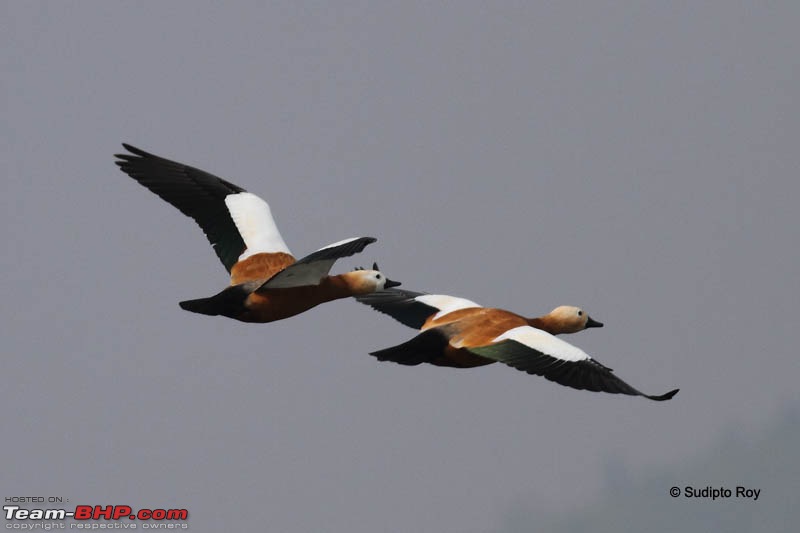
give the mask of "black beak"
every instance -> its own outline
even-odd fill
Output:
[[[391,280],[387,278],[386,278],[384,286],[384,289],[388,289],[394,287],[400,286],[403,283],[396,281]],[[373,262],[373,270],[378,271],[380,271],[377,262]]]
[[[388,289],[394,287],[400,286],[402,282],[391,280],[387,278],[386,278],[384,286],[384,289]]]
[[[587,316],[587,321],[585,327],[586,328],[588,328],[603,327],[603,323],[594,320],[590,317]]]

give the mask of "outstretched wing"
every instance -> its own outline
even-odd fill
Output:
[[[276,226],[267,203],[257,196],[232,183],[199,169],[159,157],[127,144],[122,145],[131,154],[116,154],[116,163],[125,173],[191,218],[201,227],[228,272],[238,260],[260,253],[290,253]]]
[[[433,316],[439,317],[456,310],[465,308],[482,307],[477,303],[461,298],[444,295],[430,294],[399,289],[389,289],[364,295],[355,296],[356,300],[380,312],[388,315],[402,323],[414,329],[421,329],[427,320]]]
[[[257,290],[285,288],[313,285],[318,285],[323,277],[327,276],[332,266],[339,258],[351,256],[362,251],[368,245],[377,241],[372,237],[361,237],[348,239],[331,244],[314,252],[292,264],[272,277]]]
[[[467,348],[470,352],[505,364],[528,373],[542,376],[549,380],[572,388],[593,391],[640,396],[659,401],[671,399],[680,389],[675,389],[662,395],[656,396],[647,395],[634,388],[616,376],[611,369],[593,359],[580,349],[545,332],[529,326],[521,326],[510,330],[497,337],[489,345]]]

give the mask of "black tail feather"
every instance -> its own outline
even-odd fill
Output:
[[[426,331],[418,335],[405,343],[370,353],[381,361],[391,361],[400,364],[412,366],[431,361],[440,358],[448,342],[446,335],[441,331],[435,328]]]
[[[183,301],[179,302],[179,306],[186,311],[213,316],[221,315],[214,302],[214,297],[209,298],[205,298]]]
[[[187,311],[212,316],[222,315],[231,318],[238,318],[247,310],[244,304],[252,290],[247,284],[230,286],[212,297],[183,301],[179,302],[180,307]]]

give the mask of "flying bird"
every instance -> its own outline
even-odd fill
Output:
[[[554,336],[603,326],[578,307],[561,306],[541,317],[529,318],[501,309],[483,307],[472,301],[452,296],[422,293],[399,289],[391,289],[355,296],[358,301],[392,317],[409,327],[421,330],[419,334],[405,343],[370,353],[381,361],[390,361],[404,365],[415,365],[426,363],[445,367],[468,368],[500,362],[527,373],[542,376],[549,380],[571,388],[639,396],[658,401],[670,400],[679,389],[655,396],[642,393],[619,378],[613,371],[574,346]]]
[[[212,316],[220,315],[245,322],[269,322],[293,316],[328,301],[390,288],[401,284],[386,278],[375,263],[372,269],[359,269],[338,275],[328,275],[336,259],[355,255],[377,239],[370,237],[349,238],[326,246],[296,261],[278,230],[268,204],[261,198],[232,183],[199,169],[160,157],[123,143],[129,154],[116,154],[116,163],[123,172],[194,220],[201,227],[223,265],[230,274],[230,285],[214,296],[179,302],[180,307],[188,311]]]

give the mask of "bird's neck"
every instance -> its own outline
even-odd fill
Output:
[[[353,272],[349,272],[333,276],[326,277],[321,284],[325,292],[333,298],[342,298],[360,294],[365,294],[373,291],[374,287],[368,286],[369,284],[357,273]]]
[[[553,335],[556,335],[565,332],[561,321],[550,315],[546,315],[539,317],[526,319],[527,323],[532,327],[542,330]]]

